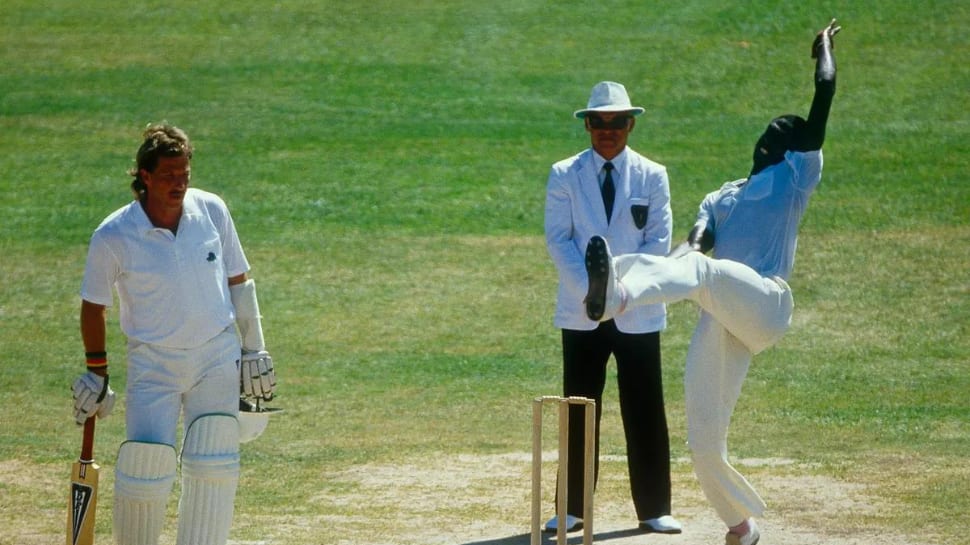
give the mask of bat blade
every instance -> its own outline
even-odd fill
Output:
[[[93,445],[95,422],[95,417],[87,419],[85,425],[80,459],[73,464],[70,485],[67,522],[67,545],[94,545],[94,534],[99,472],[100,468],[93,460]]]

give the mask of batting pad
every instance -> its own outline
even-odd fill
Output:
[[[144,545],[157,545],[165,518],[166,504],[176,476],[176,454],[173,446],[164,444],[129,441],[122,444],[117,457],[115,473],[114,534],[117,543]]]
[[[239,427],[237,419],[233,416],[224,414],[206,414],[191,423],[186,431],[181,458],[182,466],[182,492],[179,504],[179,517],[176,545],[223,545],[227,542],[233,514],[234,498],[239,477]]]
[[[265,350],[265,346],[261,324],[259,309],[257,300],[254,280],[249,279],[246,281],[229,287],[231,301],[234,307],[243,349],[249,351],[258,351]]]

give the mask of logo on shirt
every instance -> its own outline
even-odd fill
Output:
[[[216,254],[213,252],[209,252],[207,257],[207,261],[210,262],[212,262],[216,260]]]

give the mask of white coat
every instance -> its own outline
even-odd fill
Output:
[[[545,213],[545,231],[547,248],[558,271],[559,281],[554,321],[555,326],[562,329],[593,330],[598,324],[587,317],[583,301],[589,286],[585,266],[585,249],[590,238],[595,235],[605,237],[614,255],[637,253],[665,255],[670,251],[672,224],[668,176],[664,166],[648,159],[628,147],[611,161],[615,167],[613,175],[616,192],[611,222],[607,220],[600,189],[599,174],[605,161],[590,148],[574,156],[555,163],[548,178]],[[660,331],[666,327],[666,309],[663,303],[634,308],[615,318],[616,328],[625,333],[642,333]],[[643,228],[636,225],[632,210],[633,205],[648,206],[647,220]]]

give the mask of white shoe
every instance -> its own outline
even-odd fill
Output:
[[[570,532],[579,530],[583,528],[583,519],[567,514],[566,517],[566,531]],[[553,516],[545,525],[543,531],[547,533],[555,533],[558,529],[558,516]]]
[[[732,533],[727,533],[725,541],[726,545],[755,545],[759,542],[760,534],[758,527],[753,519],[748,519],[749,527],[749,532],[742,537]]]
[[[588,292],[584,300],[587,316],[594,321],[607,321],[623,311],[626,304],[626,292],[618,281],[612,256],[607,242],[603,237],[595,236],[590,239],[585,252],[585,264],[588,277]]]
[[[648,519],[641,521],[639,525],[640,529],[645,530],[650,533],[673,534],[680,534],[682,531],[682,524],[676,519],[668,514],[657,518]]]

